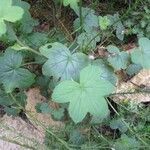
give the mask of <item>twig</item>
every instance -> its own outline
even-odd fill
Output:
[[[137,90],[133,92],[123,92],[113,93],[108,96],[122,95],[134,94],[141,93],[145,93],[150,94],[150,90]]]
[[[81,33],[83,30],[83,22],[82,9],[82,0],[80,0],[79,11],[79,15],[80,21]]]
[[[5,137],[0,137],[1,140],[11,143],[15,144],[28,149],[35,150],[37,150],[33,147],[25,144],[23,144],[17,141],[11,140]]]

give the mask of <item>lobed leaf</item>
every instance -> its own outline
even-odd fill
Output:
[[[109,94],[114,90],[114,86],[108,81],[104,80],[100,78],[101,71],[100,71],[99,67],[90,65],[86,67],[80,72],[80,83],[78,83],[74,81],[64,81],[59,84],[54,90],[53,94],[52,95],[53,100],[59,103],[65,103],[70,102],[69,107],[69,112],[70,116],[73,120],[76,123],[81,122],[85,117],[88,112],[94,116],[100,116],[98,117],[105,118],[109,113],[109,111],[107,103],[104,97],[105,96]]]
[[[129,54],[123,51],[121,53],[120,51],[117,47],[110,45],[107,47],[107,49],[110,53],[110,55],[107,60],[108,60],[108,61],[114,68],[116,70],[126,69],[129,61]]]
[[[78,10],[78,4],[79,0],[63,0],[63,5],[66,6],[70,5],[71,8],[76,11]]]
[[[27,69],[21,68],[22,59],[22,55],[21,54],[9,49],[9,50],[6,51],[3,57],[0,57],[0,83],[4,83],[3,84],[7,93],[9,93],[13,91],[13,89],[18,88],[25,88],[30,86],[34,81],[35,75],[28,71]]]
[[[79,75],[81,69],[82,69],[87,65],[89,61],[87,56],[85,54],[81,53],[77,53],[71,54],[71,53],[68,48],[64,45],[60,43],[56,42],[51,44],[46,44],[46,45],[41,47],[40,50],[40,51],[44,56],[48,58],[48,59],[44,65],[43,66],[42,70],[44,75],[48,76],[52,76],[57,79],[61,78],[61,80],[72,79],[77,79]]]
[[[146,69],[150,69],[150,59],[149,61],[150,57],[150,40],[148,38],[142,37],[144,38],[140,38],[139,41],[139,47],[134,49],[132,53],[131,52],[131,56],[132,62],[133,62],[140,65],[144,68]]]
[[[22,8],[17,6],[12,5],[12,0],[1,0],[0,3],[0,36],[2,36],[5,32],[6,34],[6,29],[7,31],[5,21],[11,22],[15,22],[21,19],[23,15],[24,12]]]
[[[103,16],[99,16],[99,25],[101,29],[102,30],[106,30],[109,25],[110,25],[110,21],[107,16],[101,17]]]

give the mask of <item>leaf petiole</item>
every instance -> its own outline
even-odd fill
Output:
[[[45,57],[45,56],[41,54],[41,53],[34,49],[28,46],[27,46],[23,43],[17,38],[18,39],[16,39],[18,44],[26,50],[27,50],[35,54],[40,56]]]

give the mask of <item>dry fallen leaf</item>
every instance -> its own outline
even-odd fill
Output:
[[[0,150],[27,150],[31,148],[27,148],[29,147],[37,149],[37,148],[43,150],[46,148],[44,144],[43,145],[45,134],[39,131],[31,125],[30,125],[24,121],[19,117],[13,117],[15,118],[6,115],[2,117],[4,118],[0,118],[0,123],[1,121],[0,128]]]
[[[29,90],[29,92],[28,90],[26,94],[27,96],[27,103],[26,108],[25,108],[27,112],[29,112],[31,113],[27,116],[30,117],[34,117],[33,118],[29,118],[28,119],[34,124],[33,120],[33,119],[34,118],[37,119],[35,120],[34,121],[36,121],[38,124],[38,122],[43,124],[47,127],[62,127],[63,123],[59,121],[55,121],[51,118],[50,114],[45,114],[37,113],[35,107],[37,104],[38,103],[44,102],[46,100],[45,97],[44,97],[40,94],[40,90],[37,88],[33,88]],[[54,103],[50,104],[54,106],[57,107],[56,104],[52,104]],[[35,126],[37,126],[36,124]]]
[[[117,87],[116,93],[127,93],[134,92],[138,87],[143,86],[146,88],[144,89],[150,89],[150,70],[143,70],[145,69],[142,70],[129,81],[128,82],[124,82],[120,83]],[[129,100],[134,101],[137,103],[146,102],[150,102],[150,93],[146,93],[142,92],[136,93],[136,92],[133,94],[120,94],[113,96],[113,100],[116,101],[124,100],[125,99]]]
[[[0,119],[0,145],[0,150],[30,150],[30,148],[27,148],[28,147],[30,147],[36,149],[45,150],[46,148],[47,147],[43,144],[45,136],[45,131],[47,127],[55,128],[62,127],[63,125],[63,123],[59,121],[54,121],[51,117],[50,115],[43,114],[37,113],[35,107],[37,103],[40,103],[46,100],[40,93],[40,90],[37,88],[33,88],[26,92],[27,98],[27,103],[26,108],[28,120],[32,123],[26,122],[19,117],[10,117],[6,115],[5,115],[1,118]],[[50,104],[54,107],[59,107],[54,103]],[[26,148],[24,146],[26,145],[27,146]]]

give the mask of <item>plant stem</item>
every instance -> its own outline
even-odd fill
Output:
[[[55,21],[54,23],[56,27],[56,24],[57,26],[56,21],[58,22],[58,27],[62,29],[64,33],[65,34],[67,39],[71,42],[73,41],[73,38],[71,34],[70,33],[70,32],[61,20],[62,19],[59,19],[58,15],[59,16],[56,12],[62,13],[61,12],[61,8],[63,3],[61,3],[60,8],[57,10],[55,3],[55,2],[56,1],[52,0],[53,8],[54,6],[52,18],[53,17]],[[46,3],[48,7],[48,8],[52,9],[51,8],[50,4],[46,1]],[[59,26],[60,24],[60,27]]]
[[[19,109],[25,110],[24,109],[24,107],[20,105],[20,104],[13,95],[11,92],[10,94],[9,94],[13,101],[18,105]]]
[[[80,0],[79,9],[79,15],[80,21],[81,33],[83,30],[83,22],[82,9],[82,0]]]
[[[22,67],[25,66],[34,64],[38,64],[38,62],[27,62],[29,63],[25,63],[21,65]]]
[[[124,119],[121,118],[121,120],[129,130],[129,131],[135,135],[139,141],[141,141],[143,144],[148,146],[148,144],[144,141],[135,133],[134,132],[124,120]],[[106,97],[106,99],[107,101],[110,106],[119,117],[121,117],[119,113],[117,111],[112,105]]]
[[[24,110],[24,111],[26,114],[28,118],[29,120],[29,118],[33,120],[30,121],[38,122],[42,128],[50,134],[61,143],[65,146],[67,150],[72,150],[65,141],[61,139],[55,134],[46,127],[44,127],[46,126],[42,124],[44,123],[42,123],[35,118],[34,119],[33,114],[32,116],[30,112],[25,110],[23,106],[19,105],[21,104],[19,103],[18,102],[15,97],[14,97],[12,93],[10,93],[10,95],[13,101],[18,105],[20,109]]]
[[[81,27],[78,28],[74,31],[71,33],[69,34],[72,35],[81,30]],[[64,42],[64,40],[65,40],[69,37],[67,36],[63,38],[60,42]]]
[[[41,53],[34,49],[29,47],[30,46],[27,46],[18,39],[18,37],[17,37],[15,32],[12,27],[8,22],[7,25],[11,30],[12,34],[13,33],[15,37],[15,39],[20,46],[24,48],[22,49],[25,49],[35,54],[40,56],[44,57],[46,57],[41,54]]]
[[[17,43],[21,46],[27,48],[25,49],[35,54],[40,56],[44,57],[46,57],[41,54],[41,53],[34,49],[28,46],[27,46],[24,44],[17,38]]]
[[[145,93],[150,94],[150,90],[137,90],[139,91],[129,92],[125,92],[113,93],[108,96],[122,95],[133,94],[141,93]]]
[[[140,1],[141,0],[136,0],[136,1],[133,6],[134,7],[129,7],[127,11],[126,10],[126,14],[125,12],[124,15],[119,19],[112,24],[111,27],[115,24],[122,20],[123,19],[136,7]],[[88,48],[88,44],[89,46],[94,39],[95,41],[95,37],[96,39],[98,35],[99,36],[101,33],[102,32],[98,32],[88,43],[85,48],[86,50]],[[107,39],[111,36],[112,32],[111,33],[108,37]],[[110,28],[110,27],[109,26],[109,28]]]
[[[51,135],[56,139],[58,140],[56,141],[58,141],[64,145],[67,150],[72,150],[65,141],[59,138],[59,137],[46,127],[45,126],[44,124],[39,121],[34,117],[32,117],[34,116],[29,113],[31,112],[26,112],[26,114],[28,117],[28,118],[32,119],[32,122],[33,120],[36,124],[38,122],[41,127],[47,132]]]
[[[34,49],[33,49],[29,47],[27,47],[27,50],[31,52],[40,56],[45,57],[43,55]]]
[[[93,128],[97,134],[99,134],[100,138],[104,140],[109,146],[110,144],[110,143],[103,135],[98,132],[98,131],[94,125]]]

